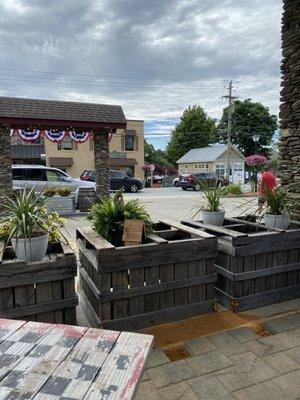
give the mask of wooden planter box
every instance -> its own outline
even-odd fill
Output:
[[[148,238],[148,243],[135,246],[121,247],[115,247],[97,234],[89,226],[77,230],[77,241],[79,249],[80,269],[80,299],[93,325],[126,330],[136,330],[147,326],[174,321],[213,311],[213,306],[215,302],[214,289],[215,276],[213,268],[217,251],[217,241],[214,236],[167,220],[156,226],[159,230]]]
[[[58,195],[54,195],[54,196],[46,198],[45,207],[51,212],[56,212],[61,215],[69,214],[73,214],[75,211],[75,196],[73,195],[66,196],[66,197]]]
[[[291,229],[287,231],[273,230],[268,230],[262,225],[247,222],[232,218],[226,218],[223,227],[216,227],[205,225],[201,222],[197,222],[192,220],[182,221],[183,224],[200,229],[218,236],[218,257],[215,267],[218,277],[215,287],[217,300],[223,305],[233,311],[239,311],[251,309],[295,298],[300,297],[300,229]]]
[[[11,247],[6,249],[0,262],[0,318],[22,319],[35,321],[57,323],[76,324],[76,307],[78,303],[78,299],[75,291],[75,277],[77,273],[76,257],[73,251],[67,246],[60,243],[48,246],[48,253],[43,261],[27,264],[23,261],[17,260]]]

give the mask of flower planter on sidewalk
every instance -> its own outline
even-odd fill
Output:
[[[201,221],[187,220],[181,222],[186,225],[218,236],[218,257],[215,267],[218,277],[215,286],[217,300],[226,307],[234,311],[239,311],[251,309],[299,297],[300,293],[300,229],[291,229],[286,231],[268,230],[262,225],[231,218],[226,218],[223,226],[219,227],[204,225]]]
[[[66,245],[60,243],[56,243],[48,246],[48,251],[43,261],[27,264],[23,261],[17,260],[11,247],[9,247],[1,254],[0,265],[0,318],[24,319],[42,322],[76,324],[76,307],[78,303],[78,299],[75,291],[75,278],[77,271],[76,257],[73,251]]]
[[[80,301],[85,309],[88,317],[93,325],[125,330],[137,330],[147,326],[179,320],[201,314],[212,312],[215,301],[214,290],[215,275],[213,271],[215,259],[217,252],[217,241],[214,236],[170,221],[162,221],[156,228],[155,234],[149,236],[146,243],[127,247],[115,247],[105,240],[89,227],[77,229],[77,241],[79,249],[80,267]]]
[[[76,196],[72,195],[66,197],[58,195],[55,195],[51,197],[47,197],[45,203],[45,207],[51,212],[56,212],[61,215],[69,214],[73,214],[75,211],[75,197]]]

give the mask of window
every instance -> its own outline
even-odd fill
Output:
[[[188,167],[187,163],[185,166],[186,170]]]
[[[123,179],[125,178],[125,174],[121,172],[113,171],[111,171],[111,178],[116,179]]]
[[[128,151],[134,151],[134,138],[135,140],[134,136],[125,136],[125,150]]]
[[[52,170],[46,170],[46,173],[47,181],[52,182],[56,181],[63,182],[65,181],[67,177],[63,174],[58,171]]]
[[[194,168],[197,169],[198,167],[197,163],[196,165],[195,163]]]
[[[24,174],[22,169],[13,168],[12,170],[12,174],[13,180],[23,180],[25,179]]]
[[[35,169],[26,169],[26,180],[31,181],[45,181],[46,179],[45,180],[44,170],[42,169],[37,168]]]
[[[57,144],[58,151],[59,150],[72,150],[73,148],[73,142],[70,136],[66,136],[61,142]]]

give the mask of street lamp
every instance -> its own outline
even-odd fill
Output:
[[[255,154],[257,154],[257,144],[260,138],[260,135],[256,134],[254,135],[253,136],[253,140],[255,144]],[[257,192],[257,181],[258,183],[257,174],[257,168],[256,166],[255,175],[255,189]]]
[[[260,135],[256,134],[254,135],[253,136],[253,140],[255,144],[255,155],[257,152],[257,144],[260,138]]]

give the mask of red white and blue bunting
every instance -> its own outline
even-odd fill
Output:
[[[42,132],[47,138],[49,140],[54,143],[58,143],[62,141],[64,138],[66,134],[66,131],[60,131],[53,129],[55,130],[45,130]]]
[[[92,131],[75,131],[74,129],[64,130],[52,129],[42,130],[33,128],[35,129],[10,129],[10,137],[12,137],[16,134],[18,134],[20,138],[24,141],[29,142],[35,142],[40,136],[44,136],[50,141],[54,143],[60,143],[68,135],[74,142],[79,143],[83,143],[87,141],[90,137],[93,138],[94,132]],[[111,129],[107,135],[107,139],[108,143],[111,140],[113,132]]]
[[[73,130],[68,132],[72,140],[77,143],[83,143],[87,141],[91,134],[90,132],[86,131],[80,132],[76,132]]]

